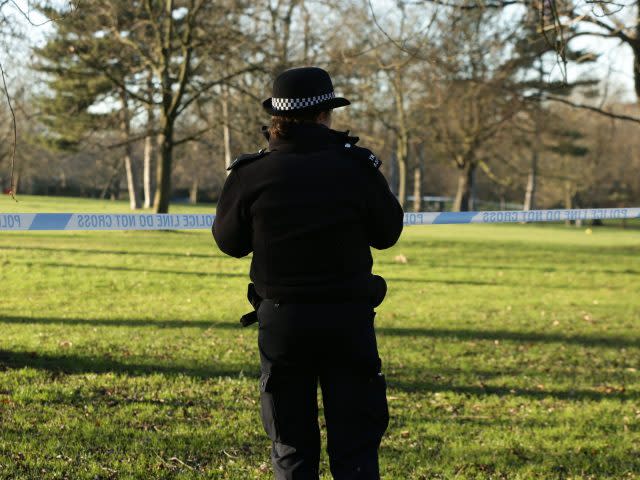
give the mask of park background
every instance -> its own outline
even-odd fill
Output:
[[[393,1],[342,0],[182,1],[37,2],[1,0],[2,67],[17,126],[20,148],[14,153],[12,114],[5,100],[0,108],[0,187],[20,193],[129,199],[132,208],[147,207],[166,213],[172,200],[215,202],[225,179],[225,168],[240,152],[254,152],[266,145],[259,128],[270,121],[259,105],[269,95],[273,75],[291,66],[319,65],[331,72],[337,93],[351,99],[352,106],[335,111],[335,129],[349,129],[383,160],[383,169],[394,192],[408,210],[447,209],[614,207],[636,205],[640,199],[637,89],[640,89],[636,5],[582,0],[543,3],[512,1],[483,2]]]
[[[259,108],[276,73],[287,67],[314,64],[330,70],[337,90],[354,104],[335,112],[336,128],[349,129],[384,160],[382,169],[406,210],[592,207],[636,207],[640,203],[638,81],[638,10],[636,2],[470,1],[179,0],[42,2],[0,0],[0,22],[4,104],[0,108],[0,182],[7,195],[1,198],[0,212],[130,212],[215,213],[215,203],[234,155],[264,147],[259,127],[270,120]],[[591,225],[500,225],[408,226],[395,247],[374,253],[375,271],[388,279],[390,294],[375,316],[392,419],[380,452],[384,479],[631,479],[640,477],[640,236],[637,222],[604,221]],[[213,478],[228,479],[269,478],[268,442],[258,417],[258,359],[255,329],[240,329],[237,319],[250,308],[245,298],[249,261],[226,258],[215,246],[209,232],[3,232],[0,238],[0,478]]]

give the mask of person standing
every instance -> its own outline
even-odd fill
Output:
[[[319,479],[320,431],[318,424],[317,386],[321,387],[331,474],[336,480],[379,479],[378,448],[389,421],[385,378],[382,372],[374,329],[375,309],[386,295],[386,282],[372,273],[371,247],[384,250],[396,244],[403,227],[403,211],[379,169],[381,162],[371,151],[356,145],[359,138],[331,129],[332,109],[349,105],[350,101],[335,95],[331,78],[325,70],[313,66],[286,70],[275,78],[271,97],[263,102],[264,110],[272,116],[271,127],[262,127],[270,149],[239,156],[233,163],[219,199],[212,232],[219,249],[238,259],[253,252],[248,297],[255,310],[241,319],[244,326],[258,321],[258,344],[261,366],[260,391],[262,424],[272,443],[271,456],[275,479]]]

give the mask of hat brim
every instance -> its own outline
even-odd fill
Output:
[[[266,112],[273,116],[294,116],[299,113],[305,113],[317,111],[321,111],[333,109],[350,105],[352,103],[345,98],[339,97],[329,99],[312,106],[291,110],[277,110],[273,108],[272,102],[272,98],[268,98],[262,102],[263,107]]]

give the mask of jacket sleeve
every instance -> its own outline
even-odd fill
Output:
[[[385,249],[394,245],[399,238],[403,228],[404,214],[403,210],[395,196],[391,191],[385,177],[379,170],[369,170],[370,174],[366,188],[367,195],[366,202],[366,226],[368,233],[370,246],[379,249]]]
[[[216,209],[216,214],[212,228],[212,232],[216,243],[222,252],[234,257],[239,258],[248,255],[252,250],[252,241],[251,220],[243,196],[242,184],[237,170],[232,170],[225,182]]]

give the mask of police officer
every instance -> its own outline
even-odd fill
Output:
[[[374,334],[374,310],[387,292],[383,278],[372,275],[371,247],[385,250],[396,243],[403,228],[403,211],[379,169],[381,161],[367,149],[357,146],[358,138],[331,129],[331,109],[351,104],[348,100],[335,96],[329,73],[319,68],[307,67],[286,70],[274,80],[272,97],[263,102],[264,109],[272,116],[271,128],[262,127],[270,148],[239,157],[228,167],[231,171],[222,190],[213,227],[214,240],[222,251],[237,258],[253,253],[248,298],[256,310],[241,319],[244,325],[259,321],[258,343],[261,363],[260,391],[262,423],[272,442],[271,457],[276,479],[319,479],[320,432],[318,424],[317,385],[321,387],[327,433],[330,468],[335,479],[379,479],[378,448],[389,421],[385,382]]]

